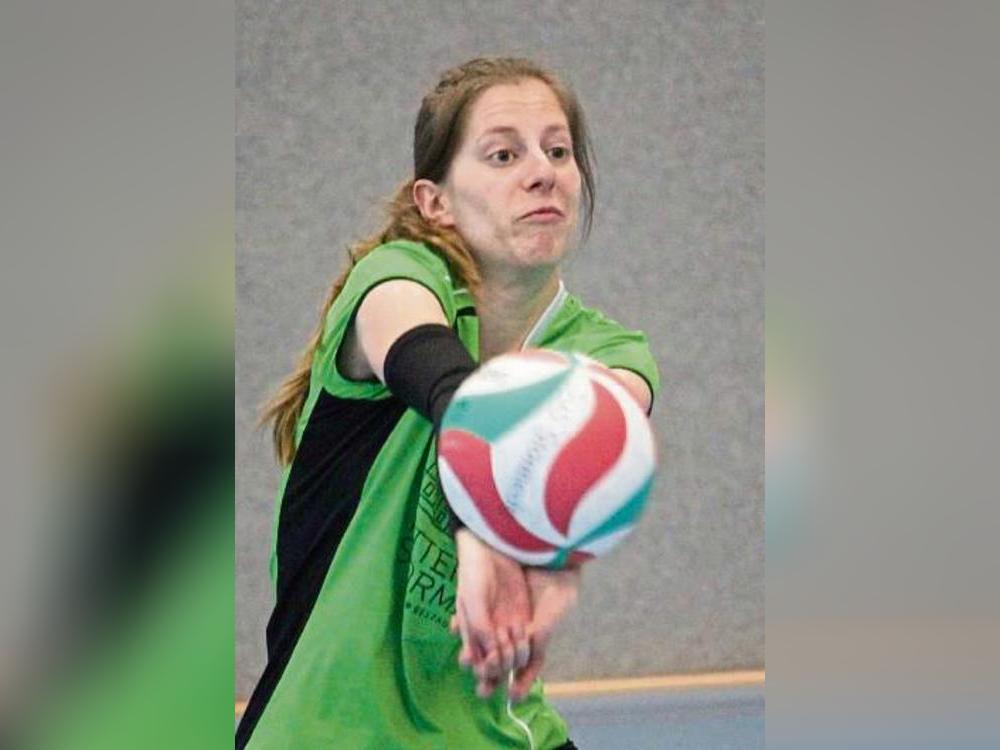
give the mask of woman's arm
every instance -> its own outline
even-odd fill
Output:
[[[533,616],[528,629],[530,641],[530,661],[521,669],[515,670],[513,683],[509,694],[512,700],[517,701],[524,697],[539,674],[545,659],[549,642],[557,625],[577,601],[582,572],[580,567],[569,567],[559,570],[551,570],[540,568],[525,568],[525,574],[530,596]]]
[[[646,380],[633,371],[620,368],[613,368],[613,373],[619,378],[643,409],[644,413],[649,414],[652,403],[652,394],[649,385]]]
[[[384,383],[384,368],[386,355],[394,342],[405,332],[420,325],[431,323],[449,324],[439,301],[430,290],[417,282],[405,279],[393,279],[379,284],[368,291],[360,305],[354,320],[345,337],[339,357],[340,364],[350,377],[360,380],[376,377]]]
[[[474,669],[478,679],[478,692],[483,698],[492,693],[503,674],[528,665],[529,642],[527,632],[532,610],[526,578],[520,564],[490,547],[466,530],[459,530],[456,536],[458,571],[455,629],[460,631],[463,644],[460,653],[460,662]],[[413,368],[395,366],[403,375],[390,372],[387,383],[386,360],[395,343],[406,333],[425,324],[449,325],[443,310],[434,294],[417,282],[399,279],[383,282],[369,291],[359,307],[355,320],[338,356],[342,370],[357,379],[376,377],[391,388],[395,385],[409,395],[422,389],[421,383],[396,383],[394,379],[422,381],[421,374],[406,371],[439,364],[410,356],[407,361],[417,359]]]

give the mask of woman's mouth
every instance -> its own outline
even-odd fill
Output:
[[[558,209],[554,207],[545,207],[535,210],[522,217],[522,220],[534,223],[556,223],[562,221],[564,217],[563,213]]]

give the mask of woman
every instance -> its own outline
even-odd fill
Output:
[[[436,473],[434,433],[450,397],[479,361],[527,346],[582,351],[614,368],[647,411],[659,378],[644,338],[584,307],[563,288],[558,269],[573,237],[582,195],[589,229],[593,188],[583,115],[573,95],[554,75],[523,59],[476,59],[447,72],[422,102],[414,135],[414,176],[395,195],[385,229],[351,250],[351,267],[333,286],[315,334],[298,366],[265,410],[285,472],[280,490],[272,570],[277,600],[267,630],[268,662],[237,731],[237,746],[255,748],[534,748],[571,748],[564,722],[544,700],[538,675],[553,628],[575,600],[580,571],[524,568],[453,525]]]

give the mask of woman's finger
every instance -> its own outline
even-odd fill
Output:
[[[544,654],[541,654],[534,650],[531,659],[525,668],[515,672],[508,694],[511,700],[515,702],[520,701],[529,692],[534,681],[539,677],[544,661]]]
[[[476,667],[476,675],[482,680],[495,680],[500,674],[500,654],[495,642],[492,648],[486,652],[485,657],[479,661]]]
[[[463,639],[458,656],[458,662],[461,667],[466,668],[473,666],[474,661],[471,647],[467,641]]]
[[[514,673],[514,678],[509,691],[509,697],[515,702],[520,700],[527,694],[535,680],[539,675],[544,664],[547,647],[551,634],[550,630],[546,629],[533,632],[530,639],[530,659],[524,668]]]
[[[459,664],[464,667],[475,666],[482,658],[482,654],[478,648],[478,644],[470,632],[467,620],[464,614],[464,606],[460,603],[456,611],[455,620],[461,636],[462,642],[462,646],[459,653]]]
[[[488,698],[497,689],[500,679],[492,678],[479,680],[476,691],[478,697],[483,698]]]
[[[491,669],[495,670],[495,664],[499,659],[495,634],[492,625],[490,614],[484,603],[475,599],[461,598],[459,609],[460,613],[459,622],[464,625],[471,651],[472,662],[480,666],[484,661],[492,658]]]
[[[516,625],[511,630],[512,638],[514,645],[514,661],[512,669],[516,671],[525,668],[530,661],[531,651],[530,641],[527,636],[526,630],[523,625]]]
[[[498,668],[499,672],[498,676],[506,674],[513,669],[515,658],[514,643],[509,632],[508,628],[500,628],[498,632],[497,639],[499,662]]]

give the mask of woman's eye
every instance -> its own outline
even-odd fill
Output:
[[[508,149],[500,149],[489,156],[490,160],[495,162],[504,164],[509,163],[513,160],[514,155],[512,150]]]
[[[569,155],[569,151],[567,147],[562,146],[558,146],[550,149],[551,156],[556,159],[561,159],[565,158]]]

